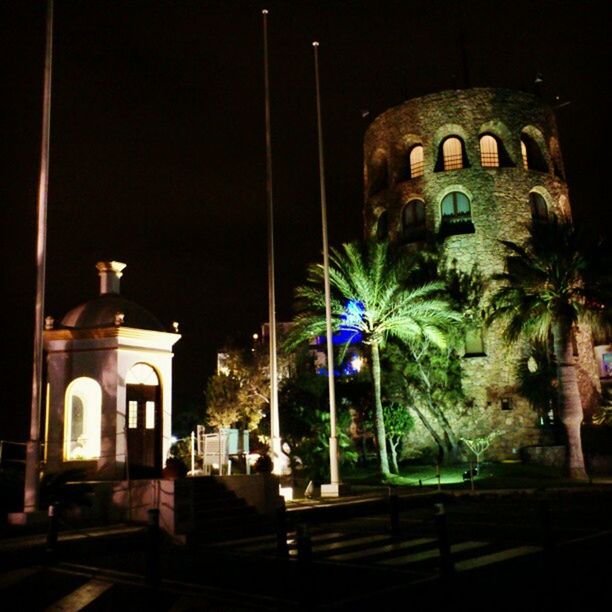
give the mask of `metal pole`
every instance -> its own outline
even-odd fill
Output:
[[[266,161],[266,180],[268,227],[268,289],[269,311],[269,359],[270,381],[270,412],[271,434],[271,449],[274,466],[273,472],[278,475],[282,470],[280,458],[282,457],[278,405],[277,348],[276,329],[275,287],[274,252],[274,230],[273,197],[271,139],[269,76],[268,49],[267,20],[268,9],[262,10],[264,45],[264,70],[265,104]]]
[[[38,509],[39,499],[40,439],[40,425],[42,376],[44,308],[46,260],[46,242],[49,163],[51,92],[52,69],[53,21],[53,0],[47,0],[46,44],[43,93],[43,105],[41,151],[37,207],[37,232],[36,255],[37,274],[34,337],[31,414],[30,435],[26,452],[26,467],[24,491],[24,512],[32,512]]]
[[[192,430],[190,439],[191,441],[191,475],[194,476],[195,468],[195,434]]]
[[[327,225],[327,214],[324,161],[322,122],[321,110],[318,53],[319,43],[315,41],[313,45],[315,68],[316,99],[318,137],[318,148],[320,183],[320,190],[322,225],[323,260],[326,318],[327,361],[330,420],[329,452],[330,456],[330,480],[332,485],[340,484],[338,453],[338,445],[336,427],[336,409],[333,342],[331,314],[331,296],[329,274],[329,251]]]

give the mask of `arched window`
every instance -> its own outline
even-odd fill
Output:
[[[442,214],[443,220],[451,218],[465,218],[469,219],[471,215],[469,198],[464,193],[456,191],[448,194],[442,199]]]
[[[523,169],[528,170],[529,166],[528,167],[528,162],[527,147],[525,142],[521,137],[521,151],[522,163]]]
[[[449,137],[442,143],[443,165],[443,169],[446,171],[456,169],[460,169],[464,167],[463,143],[458,137]]]
[[[153,367],[148,364],[140,362],[134,365],[129,371],[126,377],[126,384],[140,384],[154,386],[158,386],[159,382],[157,374]]]
[[[442,200],[441,207],[442,217],[440,230],[443,235],[466,234],[475,232],[471,217],[471,208],[469,198],[464,193],[457,191],[448,193]]]
[[[377,222],[376,233],[376,237],[378,241],[382,241],[387,239],[388,235],[388,216],[386,210],[380,214]]]
[[[424,172],[424,168],[423,149],[422,145],[415,145],[411,150],[409,155],[410,171],[410,178],[414,178],[422,176]]]
[[[524,132],[521,136],[521,150],[523,165],[524,169],[534,170],[542,172],[548,172],[548,167],[539,146],[533,138]]]
[[[464,338],[465,348],[464,357],[482,356],[485,355],[483,328],[474,326],[466,329]]]
[[[500,166],[498,143],[497,139],[489,134],[486,134],[480,137],[480,147],[481,163],[482,167],[496,168]]]
[[[406,242],[412,242],[423,239],[425,234],[425,210],[424,203],[419,200],[412,200],[405,205],[402,211],[402,233],[403,237]]]
[[[369,181],[369,196],[374,195],[387,188],[388,184],[388,167],[386,155],[381,151],[377,151],[372,157],[369,167],[368,175]]]
[[[64,413],[64,461],[97,459],[100,455],[101,427],[101,412],[102,394],[100,385],[93,379],[85,377],[80,377],[71,382],[66,391]]]
[[[535,221],[544,222],[548,221],[549,216],[548,213],[548,207],[545,199],[540,193],[536,192],[529,192],[529,198],[532,216]]]

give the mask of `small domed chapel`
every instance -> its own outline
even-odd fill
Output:
[[[47,316],[44,334],[44,346],[47,357],[47,402],[44,429],[44,452],[45,472],[52,473],[73,469],[83,469],[89,478],[97,480],[113,480],[159,477],[171,443],[172,403],[172,368],[173,346],[180,338],[180,334],[166,331],[163,326],[149,311],[120,295],[120,280],[126,265],[112,260],[96,264],[100,280],[100,295],[69,311],[57,324]]]

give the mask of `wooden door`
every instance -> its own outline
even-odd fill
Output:
[[[141,385],[127,385],[127,400],[126,421],[129,474],[130,478],[140,478],[159,477],[161,473],[161,410],[159,394],[159,386]]]

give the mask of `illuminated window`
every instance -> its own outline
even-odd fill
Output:
[[[147,401],[145,407],[145,425],[146,429],[155,429],[155,401]]]
[[[405,241],[411,242],[423,239],[425,234],[425,210],[424,203],[419,200],[412,200],[405,205],[402,211],[402,234]]]
[[[523,169],[528,170],[529,166],[528,165],[527,151],[527,147],[523,139],[521,139],[521,152]]]
[[[539,193],[535,192],[530,192],[529,195],[530,206],[531,208],[532,218],[536,221],[544,222],[548,221],[548,209],[546,201],[543,196]]]
[[[95,459],[100,456],[101,421],[101,412],[102,394],[100,385],[93,379],[84,377],[73,380],[66,390],[64,412],[64,461],[74,460]]]
[[[441,205],[441,210],[442,214],[440,231],[442,235],[446,236],[460,234],[465,234],[474,233],[475,229],[471,217],[471,211],[470,200],[464,193],[456,191],[448,194],[443,198]]]
[[[443,157],[443,168],[445,171],[464,168],[463,151],[463,143],[458,137],[448,137],[443,143],[442,149]]]
[[[411,149],[409,157],[410,167],[410,178],[414,178],[422,176],[424,173],[424,169],[423,148],[420,144]]]
[[[137,428],[138,424],[138,405],[137,401],[132,400],[128,402],[128,428],[132,429]]]
[[[535,170],[541,172],[548,172],[548,167],[541,150],[538,144],[532,137],[524,133],[521,136],[521,151],[524,169]]]
[[[481,163],[482,167],[500,167],[498,144],[497,140],[493,136],[486,134],[480,138],[480,147]]]
[[[451,192],[444,197],[442,201],[442,213],[443,221],[447,221],[453,219],[470,220],[470,202],[467,196],[461,192]]]

